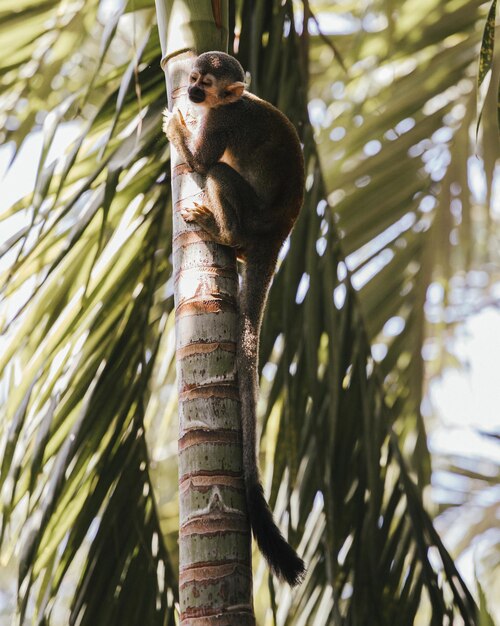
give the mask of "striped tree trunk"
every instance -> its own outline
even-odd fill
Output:
[[[180,565],[179,590],[182,626],[250,626],[255,624],[252,597],[251,538],[245,508],[245,494],[242,473],[241,431],[236,367],[237,297],[238,280],[234,253],[229,249],[216,244],[196,225],[186,224],[179,214],[182,207],[201,199],[203,179],[192,173],[171,147],[173,227],[173,262],[175,286],[177,369],[179,397],[179,423]],[[162,64],[166,74],[169,109],[177,107],[186,113],[188,77],[194,53],[214,49],[225,49],[227,44],[227,2],[200,0],[193,2],[156,0],[163,59]]]

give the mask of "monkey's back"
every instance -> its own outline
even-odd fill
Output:
[[[247,180],[270,211],[277,211],[292,221],[296,218],[302,204],[304,189],[304,163],[299,139],[294,127],[285,115],[271,104],[246,92],[242,98],[233,104],[222,107],[224,116],[223,131],[226,137],[227,145],[225,161],[229,163]]]

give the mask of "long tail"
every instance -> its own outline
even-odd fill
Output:
[[[242,416],[243,448],[243,459],[247,506],[250,523],[259,548],[266,559],[273,573],[293,586],[301,582],[305,573],[305,564],[284,538],[274,521],[271,510],[265,498],[258,471],[256,432],[256,405],[258,393],[258,344],[263,313],[279,250],[269,252],[268,258],[262,259],[261,252],[257,260],[249,258],[244,267],[239,301],[240,309],[240,317],[238,352],[238,369]]]

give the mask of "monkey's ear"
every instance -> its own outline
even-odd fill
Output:
[[[226,84],[224,91],[224,99],[225,103],[231,103],[236,101],[241,98],[245,89],[245,83],[238,81],[227,85]]]

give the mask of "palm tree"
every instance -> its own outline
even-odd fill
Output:
[[[302,12],[291,2],[242,1],[229,3],[229,47],[252,74],[251,90],[280,106],[297,126],[303,141],[308,173],[306,202],[274,281],[262,334],[261,465],[277,520],[308,562],[308,577],[296,593],[276,583],[258,561],[254,572],[255,608],[259,624],[270,612],[276,624],[451,624],[456,617],[475,625],[475,605],[422,504],[430,481],[430,462],[420,408],[424,375],[421,348],[425,338],[438,336],[447,320],[425,320],[424,305],[428,284],[441,284],[445,299],[458,272],[490,268],[497,259],[496,224],[489,211],[498,151],[496,108],[498,65],[496,57],[482,115],[482,143],[475,142],[475,78],[482,32],[489,5],[471,0],[363,4],[304,3]],[[19,148],[32,130],[41,133],[43,144],[34,188],[0,215],[12,235],[2,248],[1,429],[2,546],[19,564],[19,621],[60,624],[173,624],[178,596],[176,414],[169,146],[160,131],[165,95],[154,7],[145,2],[68,4],[60,1],[6,0],[1,10],[3,56],[0,64],[3,140]],[[78,135],[53,163],[50,148],[73,119]],[[486,197],[478,195],[469,180],[470,160],[479,151]]]
[[[173,221],[172,248],[176,326],[176,353],[178,378],[179,446],[179,593],[180,623],[189,626],[195,619],[204,624],[255,626],[252,598],[251,539],[245,506],[245,487],[242,474],[242,455],[238,384],[236,373],[237,317],[237,276],[235,255],[229,248],[216,244],[194,225],[187,224],[180,215],[181,208],[201,197],[204,184],[202,177],[188,172],[186,164],[171,145],[171,160]],[[162,51],[162,65],[166,72],[170,110],[181,110],[187,117],[188,101],[186,88],[195,54],[227,47],[227,3],[198,2],[177,3],[157,2],[158,21]]]

